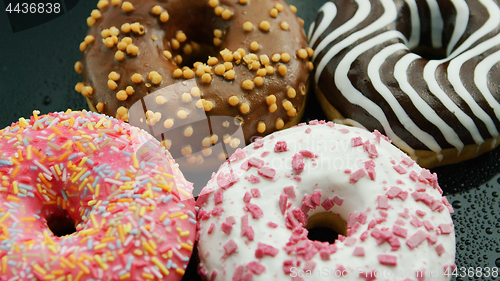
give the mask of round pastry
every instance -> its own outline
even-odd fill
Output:
[[[272,134],[234,153],[208,183],[197,200],[198,211],[198,251],[200,260],[199,273],[208,280],[288,280],[292,277],[302,277],[309,280],[331,280],[342,275],[348,280],[374,280],[376,276],[387,277],[391,280],[402,280],[406,277],[412,280],[419,276],[432,274],[433,280],[448,280],[444,270],[454,266],[455,252],[455,239],[451,215],[453,209],[442,193],[437,181],[437,176],[419,166],[377,131],[371,133],[365,130],[332,123],[314,121],[308,125],[298,126]],[[330,227],[340,234],[334,243],[308,240],[308,230],[319,226]]]
[[[317,67],[315,78],[318,97],[327,116],[336,122],[377,130],[385,134],[401,149],[407,153],[422,166],[429,168],[464,161],[491,150],[499,144],[500,112],[500,67],[500,41],[498,33],[500,26],[500,9],[497,1],[460,1],[440,0],[433,2],[419,1],[368,1],[338,0],[324,4],[310,30],[310,46],[315,48],[314,62]]]
[[[69,111],[39,116],[36,110],[30,120],[20,118],[18,122],[0,131],[0,172],[2,181],[0,189],[0,272],[3,280],[181,280],[192,252],[196,228],[194,199],[191,194],[192,185],[187,182],[171,157],[158,141],[145,132],[120,121],[100,114],[67,110]]]
[[[83,82],[77,84],[76,89],[86,97],[91,109],[127,121],[135,117],[127,110],[134,104],[140,105],[141,116],[148,111],[148,125],[157,131],[165,132],[164,136],[154,135],[164,141],[174,158],[189,157],[214,143],[231,143],[231,147],[245,146],[255,136],[262,136],[274,131],[297,124],[304,110],[309,74],[313,64],[308,60],[313,52],[308,46],[302,22],[294,13],[297,8],[288,6],[284,1],[255,0],[153,1],[111,1],[101,0],[86,22],[90,27],[87,36],[80,46],[83,60],[75,65],[76,72],[82,72]],[[185,92],[166,92],[157,102],[160,107],[157,111],[144,108],[141,103],[150,94],[166,86],[184,81],[195,79],[194,86]],[[200,122],[190,113],[197,108],[202,109],[206,115],[204,122]],[[201,163],[210,151],[190,159],[190,164]],[[245,139],[231,136],[241,125]],[[180,122],[186,123],[175,133],[166,132]],[[222,122],[211,120],[212,116],[229,116],[228,120]],[[222,155],[224,161],[228,155]]]

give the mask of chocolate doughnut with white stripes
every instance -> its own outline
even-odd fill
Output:
[[[319,11],[316,21],[311,25],[309,33],[310,46],[316,50],[313,58],[316,68],[315,79],[318,98],[328,118],[337,122],[381,131],[422,166],[429,168],[464,161],[491,150],[499,144],[500,114],[500,11],[498,0],[336,0],[324,4]]]

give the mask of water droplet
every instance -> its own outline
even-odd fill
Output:
[[[453,201],[452,204],[453,208],[458,209],[462,207],[462,203],[460,201],[456,200],[457,201]]]
[[[488,228],[485,229],[486,233],[488,234],[492,234],[493,233],[492,229],[488,227]]]
[[[43,104],[46,105],[50,104],[51,103],[51,99],[50,96],[46,95],[43,99]]]
[[[495,261],[495,265],[498,267],[500,267],[500,258],[497,258]]]

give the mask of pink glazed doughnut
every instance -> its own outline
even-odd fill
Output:
[[[0,131],[0,253],[0,280],[181,280],[193,249],[196,228],[194,199],[191,194],[192,185],[186,181],[168,152],[163,149],[158,141],[145,132],[116,119],[85,111],[80,112],[68,110],[64,113],[55,113],[39,116],[37,110],[29,120],[23,119]],[[75,224],[76,232],[63,236],[56,236],[51,232],[68,226],[60,225],[64,220]]]
[[[453,223],[450,215],[453,211],[437,182],[437,176],[419,166],[378,132],[371,133],[366,130],[313,120],[308,126],[304,124],[271,134],[236,152],[225,162],[203,190],[197,202],[199,223],[198,252],[200,261],[199,272],[206,280],[331,280],[343,274],[345,280],[422,280],[426,277],[435,280],[449,280],[444,271],[454,267],[455,243]],[[308,240],[308,230],[317,226],[331,227],[341,234],[334,244]]]

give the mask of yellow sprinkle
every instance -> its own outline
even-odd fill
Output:
[[[96,245],[94,248],[95,251],[100,250],[106,247],[107,247],[107,243],[103,243]]]
[[[79,234],[83,236],[87,236],[94,232],[95,229],[89,228],[90,229],[85,229],[79,232]]]
[[[77,141],[76,143],[75,143],[79,150],[82,152],[86,153],[86,151],[82,144],[81,143]]]
[[[162,173],[163,176],[171,178],[176,178],[172,175],[167,173]]]
[[[51,245],[47,246],[47,247],[50,251],[54,253],[58,253],[58,252],[55,246]]]
[[[184,275],[185,271],[182,269],[178,267],[177,269],[176,267],[176,272],[181,275]]]
[[[78,165],[80,167],[82,167],[86,162],[88,158],[88,157],[85,156],[85,158],[84,156]]]
[[[48,142],[49,141],[51,140],[55,137],[55,133],[53,133],[47,137]]]
[[[99,195],[100,189],[100,184],[97,184],[95,190],[95,194],[94,192],[96,199]]]
[[[59,167],[59,165],[54,165],[54,167],[56,171],[57,174],[60,175],[61,175],[61,171]]]
[[[143,241],[142,245],[146,251],[152,255],[156,255],[156,251],[148,244],[150,243],[144,242]]]
[[[19,202],[19,198],[9,195],[7,196],[7,200],[18,202]]]
[[[71,182],[74,183],[87,171],[87,168],[82,169],[76,176],[74,176],[71,180]]]
[[[189,251],[191,251],[193,248],[194,247],[190,245],[185,243],[181,243],[181,248],[183,248]]]
[[[33,269],[42,275],[46,275],[47,273],[47,272],[44,268],[37,264],[36,263],[33,267]]]
[[[98,122],[95,127],[98,128],[107,120],[105,118],[101,118]]]
[[[173,214],[172,215],[171,213],[170,218],[176,218],[181,216],[185,214],[182,212],[178,212]]]
[[[61,263],[62,263],[69,267],[70,269],[74,269],[75,267],[75,265],[73,264],[64,257],[62,256],[60,257]]]
[[[90,215],[91,222],[92,220],[93,227],[97,229],[98,227],[99,229],[99,225],[96,218],[95,217],[95,216],[92,212]]]
[[[119,277],[120,280],[124,280],[130,278],[130,273],[126,273],[122,275]]]
[[[152,248],[156,250],[157,248],[157,246],[153,240],[149,240],[149,244],[150,244]]]
[[[92,206],[96,204],[98,202],[95,200],[91,200],[88,202],[88,206]]]
[[[188,231],[183,231],[178,234],[182,237],[184,236],[187,236],[191,233]]]
[[[142,206],[139,213],[141,217],[143,217],[146,211],[146,209],[143,205],[143,208]]]
[[[60,156],[59,156],[58,160],[61,161],[65,159],[70,153],[70,151],[66,151]],[[28,159],[32,158],[31,157],[31,153],[28,154],[29,158]],[[56,167],[59,167],[57,165],[56,165]],[[59,170],[58,175],[60,172]],[[55,168],[57,169],[59,168],[57,168]],[[29,151],[30,153],[30,150]]]
[[[185,215],[180,216],[181,221],[182,220],[186,220],[188,217],[189,216],[185,214]]]
[[[52,130],[59,135],[60,135],[64,134],[56,127],[51,127]]]
[[[14,169],[14,170],[11,175],[11,178],[15,178],[20,169],[20,166],[16,166]]]
[[[65,281],[66,277],[64,276],[62,276],[57,279],[55,280],[58,281]],[[47,278],[46,275],[45,278]]]
[[[12,184],[13,188],[13,192],[14,194],[18,194],[19,192],[18,185],[17,181],[14,181]]]
[[[157,266],[158,266],[158,267],[161,271],[163,273],[166,275],[170,274],[169,273],[168,269],[165,267],[157,257],[152,257],[151,261]]]
[[[168,214],[169,213],[165,212],[159,217],[159,221],[163,221],[166,217]]]
[[[83,273],[88,274],[90,273],[90,271],[88,267],[83,264],[83,263],[79,261],[79,262],[76,263],[78,267],[82,270]],[[78,277],[80,276],[77,276],[77,279],[79,279]]]
[[[29,145],[27,147],[27,159],[30,160],[32,159],[32,150],[31,152],[32,147],[33,146]],[[69,152],[68,153],[69,155]]]
[[[48,181],[43,175],[42,173],[39,173],[39,177],[42,181],[45,186],[50,189],[52,186],[53,185],[49,182]]]
[[[67,142],[62,145],[62,148],[69,149],[72,145],[73,144],[72,140],[68,140]],[[69,155],[69,152],[68,153]]]
[[[178,191],[182,193],[188,197],[192,197],[192,195],[183,189],[182,188],[178,188]]]
[[[73,278],[71,274],[68,274],[67,277],[67,281],[72,281],[72,277]]]
[[[141,250],[137,249],[135,249],[133,253],[136,255],[141,256],[143,253]]]
[[[97,149],[97,147],[93,144],[95,143],[89,142],[88,144],[90,148],[94,151],[98,150]]]
[[[109,267],[101,258],[98,254],[94,255],[95,260],[103,270],[107,270]]]
[[[18,150],[19,160],[22,161],[24,161],[22,154],[22,152],[19,148]]]
[[[19,219],[22,221],[29,222],[33,222],[37,220],[33,217],[24,217]],[[31,241],[33,241],[32,239]]]
[[[90,130],[94,130],[94,128],[92,124],[90,123],[88,123],[87,128]]]
[[[123,227],[122,225],[118,225],[118,232],[120,240],[122,243],[123,244],[125,240],[125,236],[124,232]]]
[[[85,178],[84,180],[80,185],[78,189],[80,192],[82,190],[85,185],[88,181],[88,178]]]
[[[85,273],[83,272],[79,272],[76,277],[74,281],[79,281],[83,275]]]
[[[154,279],[154,275],[152,274],[143,272],[141,276],[146,279],[152,280]]]
[[[26,120],[25,118],[21,117],[19,120],[19,124],[23,126],[24,127],[29,125],[29,124]]]
[[[134,168],[139,169],[139,164],[135,151],[132,155],[132,157]]]
[[[46,242],[51,245],[54,246],[56,245],[47,232],[43,232],[43,236],[44,236]]]
[[[4,256],[1,261],[2,261],[2,274],[6,275],[7,271],[7,263],[8,259],[7,256]]]

